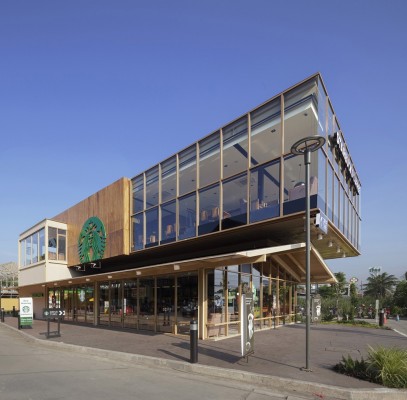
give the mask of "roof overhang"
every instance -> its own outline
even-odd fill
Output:
[[[78,276],[56,282],[48,282],[47,286],[74,284],[88,282],[100,281],[110,279],[133,279],[136,277],[149,276],[153,276],[178,272],[183,272],[194,271],[206,268],[213,268],[231,265],[264,262],[268,260],[283,267],[298,283],[305,283],[306,275],[306,243],[297,243],[295,244],[283,245],[221,254],[212,256],[202,257],[186,260],[146,266],[130,269],[98,274]],[[325,263],[318,251],[311,244],[310,251],[310,274],[312,283],[332,283],[336,282],[336,278]]]

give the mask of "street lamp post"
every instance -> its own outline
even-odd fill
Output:
[[[310,192],[309,171],[309,167],[311,163],[311,153],[316,151],[323,146],[325,142],[325,138],[320,136],[311,136],[301,139],[292,145],[291,149],[291,153],[295,155],[304,155],[305,175],[305,187],[306,191],[305,195],[306,199],[306,366],[302,369],[306,371],[311,371],[309,363],[309,357],[310,325],[310,293],[311,289],[310,276]]]

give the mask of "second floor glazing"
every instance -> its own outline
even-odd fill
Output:
[[[139,250],[149,247],[194,237],[299,212],[305,209],[305,193],[303,156],[293,156],[290,152],[292,144],[305,136],[320,135],[326,137],[326,145],[312,156],[310,176],[311,206],[320,209],[357,249],[360,245],[360,184],[334,112],[319,74],[309,79],[279,95],[252,111],[143,173],[133,178],[132,249]]]

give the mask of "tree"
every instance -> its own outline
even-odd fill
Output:
[[[355,283],[351,283],[350,286],[350,290],[351,304],[354,308],[355,307],[359,304],[358,303],[357,291]]]
[[[397,284],[393,298],[394,305],[401,308],[407,308],[407,280],[402,280],[404,281],[401,281]]]
[[[398,281],[394,275],[388,274],[385,271],[384,273],[375,275],[376,274],[371,274],[367,279],[368,283],[364,285],[365,287],[364,294],[376,298],[383,300],[386,296],[391,294]]]
[[[345,273],[341,272],[339,272],[334,274],[337,280],[337,283],[333,283],[331,286],[334,294],[335,299],[336,297],[336,303],[338,309],[338,307],[339,300],[342,296],[342,294],[345,288],[346,282],[346,277]]]

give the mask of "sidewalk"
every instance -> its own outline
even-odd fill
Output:
[[[129,330],[102,328],[61,322],[61,337],[46,339],[47,323],[41,320],[34,320],[33,327],[20,330],[21,333],[48,345],[64,346],[69,345],[79,346],[69,349],[109,357],[120,357],[135,362],[227,378],[246,380],[282,390],[291,390],[301,394],[313,395],[320,398],[363,399],[387,399],[407,398],[406,391],[396,391],[374,384],[336,373],[331,368],[349,353],[353,358],[366,357],[368,345],[375,347],[381,345],[403,347],[407,347],[407,338],[391,330],[359,328],[337,325],[315,325],[311,326],[310,345],[310,364],[313,372],[305,372],[300,369],[305,366],[305,325],[289,325],[276,329],[255,332],[255,352],[248,360],[240,358],[240,337],[236,337],[217,341],[199,341],[198,364],[190,364],[189,337]],[[4,325],[17,329],[17,318],[6,317]],[[57,322],[51,322],[51,331],[56,330]]]

